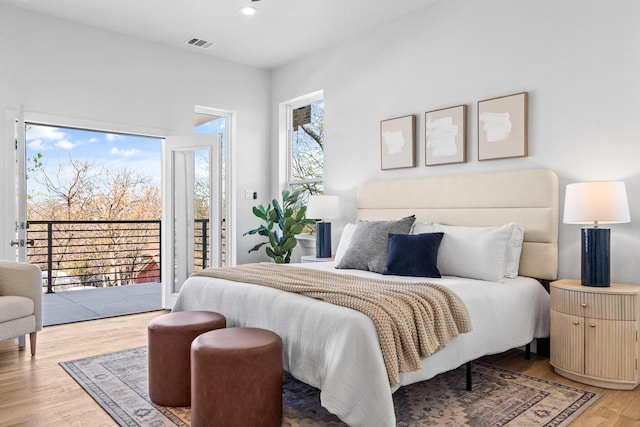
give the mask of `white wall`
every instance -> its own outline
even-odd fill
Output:
[[[638,283],[640,248],[640,93],[640,28],[640,1],[552,0],[444,0],[360,36],[280,68],[271,73],[218,60],[6,6],[0,4],[0,109],[15,109],[22,103],[28,111],[143,128],[161,129],[173,134],[192,133],[194,104],[237,111],[237,262],[259,260],[259,255],[246,253],[256,240],[240,235],[257,224],[250,210],[255,203],[267,203],[277,193],[277,107],[280,102],[324,88],[326,119],[326,191],[343,197],[343,223],[353,219],[357,184],[365,179],[545,167],[560,174],[562,203],[565,183],[601,179],[621,179],[626,181],[633,223],[612,226],[612,280]],[[522,91],[529,91],[529,158],[477,162],[476,101]],[[463,103],[468,105],[468,163],[458,165],[424,167],[424,112]],[[381,172],[379,164],[379,120],[407,114],[417,114],[418,168]],[[560,277],[579,277],[579,225],[560,225]],[[2,198],[8,197],[12,170],[1,170]],[[243,199],[244,188],[258,191],[258,201]],[[12,152],[11,143],[1,138],[3,156]],[[10,223],[12,212],[0,211],[0,223]],[[334,222],[334,246],[342,224]],[[8,239],[0,231],[0,244],[5,251]],[[0,121],[0,137],[5,134],[4,121]]]
[[[16,109],[23,103],[26,111],[114,124],[125,127],[157,129],[170,134],[193,134],[194,106],[199,105],[230,110],[237,113],[235,148],[236,152],[237,224],[238,262],[247,262],[247,250],[256,243],[241,237],[242,232],[255,227],[256,222],[250,211],[255,200],[245,200],[243,188],[250,188],[259,193],[258,203],[269,201],[269,166],[265,160],[269,158],[268,133],[269,72],[213,59],[205,56],[136,39],[0,4],[0,113],[6,109]],[[4,169],[2,173],[2,199],[10,197],[12,170]],[[0,255],[9,253],[7,231],[0,233],[1,245]],[[0,211],[0,224],[11,224],[12,211]],[[1,138],[3,155],[12,155],[12,142]],[[0,124],[0,137],[5,135],[3,120]]]
[[[277,160],[277,103],[320,89],[325,90],[325,157],[326,193],[341,195],[344,223],[353,220],[357,185],[366,179],[469,173],[484,171],[533,168],[548,168],[558,172],[561,188],[560,203],[564,203],[564,186],[571,182],[593,180],[625,180],[633,223],[612,226],[612,280],[640,284],[640,106],[640,2],[633,0],[602,1],[568,0],[560,2],[552,0],[445,0],[434,4],[358,37],[274,70],[272,77],[271,111],[272,159]],[[477,101],[524,91],[529,93],[529,156],[525,158],[477,161]],[[424,167],[424,112],[464,103],[468,105],[468,163]],[[379,120],[408,114],[417,114],[418,167],[392,171],[380,171]],[[580,226],[560,224],[560,277],[580,278]],[[334,248],[341,227],[334,220]],[[271,178],[273,187],[278,180],[274,168]]]

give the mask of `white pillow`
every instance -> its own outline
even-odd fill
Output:
[[[505,277],[510,278],[517,278],[519,271],[519,265],[524,235],[524,228],[516,224],[511,223],[506,225],[513,224],[513,231],[507,243],[505,262]],[[420,223],[416,222],[414,225],[414,230],[417,226],[419,231],[423,225],[432,225],[432,222],[424,222]],[[490,228],[499,228],[497,227],[487,227]],[[416,234],[413,230],[412,233]]]
[[[449,275],[498,282],[502,282],[505,276],[508,242],[516,225],[512,223],[497,227],[482,227],[452,226],[437,224],[420,223],[415,225],[412,231],[415,235],[420,233],[441,232],[445,233],[439,249],[437,266],[442,275]]]
[[[425,221],[427,222],[414,222],[410,234],[420,234],[419,230],[418,232],[415,231],[416,227],[418,227],[427,226],[433,225],[434,223],[430,221]]]
[[[336,265],[338,265],[343,257],[349,246],[351,239],[356,228],[356,224],[352,223],[345,224],[345,226],[341,235],[337,249],[334,258]]]
[[[518,225],[514,224],[513,231],[509,239],[507,244],[505,264],[505,277],[510,278],[517,278],[519,270],[519,265],[524,235],[524,228]]]

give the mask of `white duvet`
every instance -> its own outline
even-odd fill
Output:
[[[283,368],[300,380],[321,390],[321,405],[351,426],[388,427],[396,426],[392,395],[397,388],[390,387],[375,328],[369,317],[357,311],[299,295],[260,286],[204,277],[190,277],[182,287],[173,311],[206,310],[220,312],[227,318],[228,327],[243,326],[259,327],[272,330],[283,338]],[[440,279],[385,276],[375,273],[353,270],[337,270],[331,262],[298,264],[302,267],[331,270],[339,274],[353,274],[359,276],[411,282],[430,282],[445,285],[461,297],[467,307],[474,329],[469,333],[457,336],[442,350],[423,360],[421,371],[400,374],[400,386],[428,379],[485,355],[498,353],[527,344],[537,337],[549,337],[549,295],[536,280],[528,278],[505,279],[503,284],[448,276]]]

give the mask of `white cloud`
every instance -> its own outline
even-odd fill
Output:
[[[61,148],[66,150],[70,150],[74,148],[77,144],[75,144],[67,140],[59,140],[55,145],[56,147]]]
[[[126,158],[131,157],[137,155],[142,151],[134,148],[130,149],[120,149],[116,147],[114,147],[110,150],[110,154],[115,155]]]
[[[123,138],[123,136],[122,135],[114,134],[106,134],[106,136],[105,136],[107,140],[108,141],[112,142]]]
[[[54,141],[58,141],[63,139],[66,137],[65,133],[54,127],[34,125],[27,130],[26,135],[26,139],[29,141],[35,140]]]
[[[51,146],[44,144],[42,140],[41,139],[37,139],[29,142],[27,145],[31,150],[44,151],[51,149]]]
[[[88,141],[90,143],[94,143],[100,141],[95,137],[90,138]]]

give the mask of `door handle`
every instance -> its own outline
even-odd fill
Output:
[[[24,247],[25,245],[25,240],[21,239],[17,240],[12,240],[10,241],[10,245],[16,247]],[[33,239],[27,239],[26,241],[26,245],[33,246],[35,245],[35,240]]]

